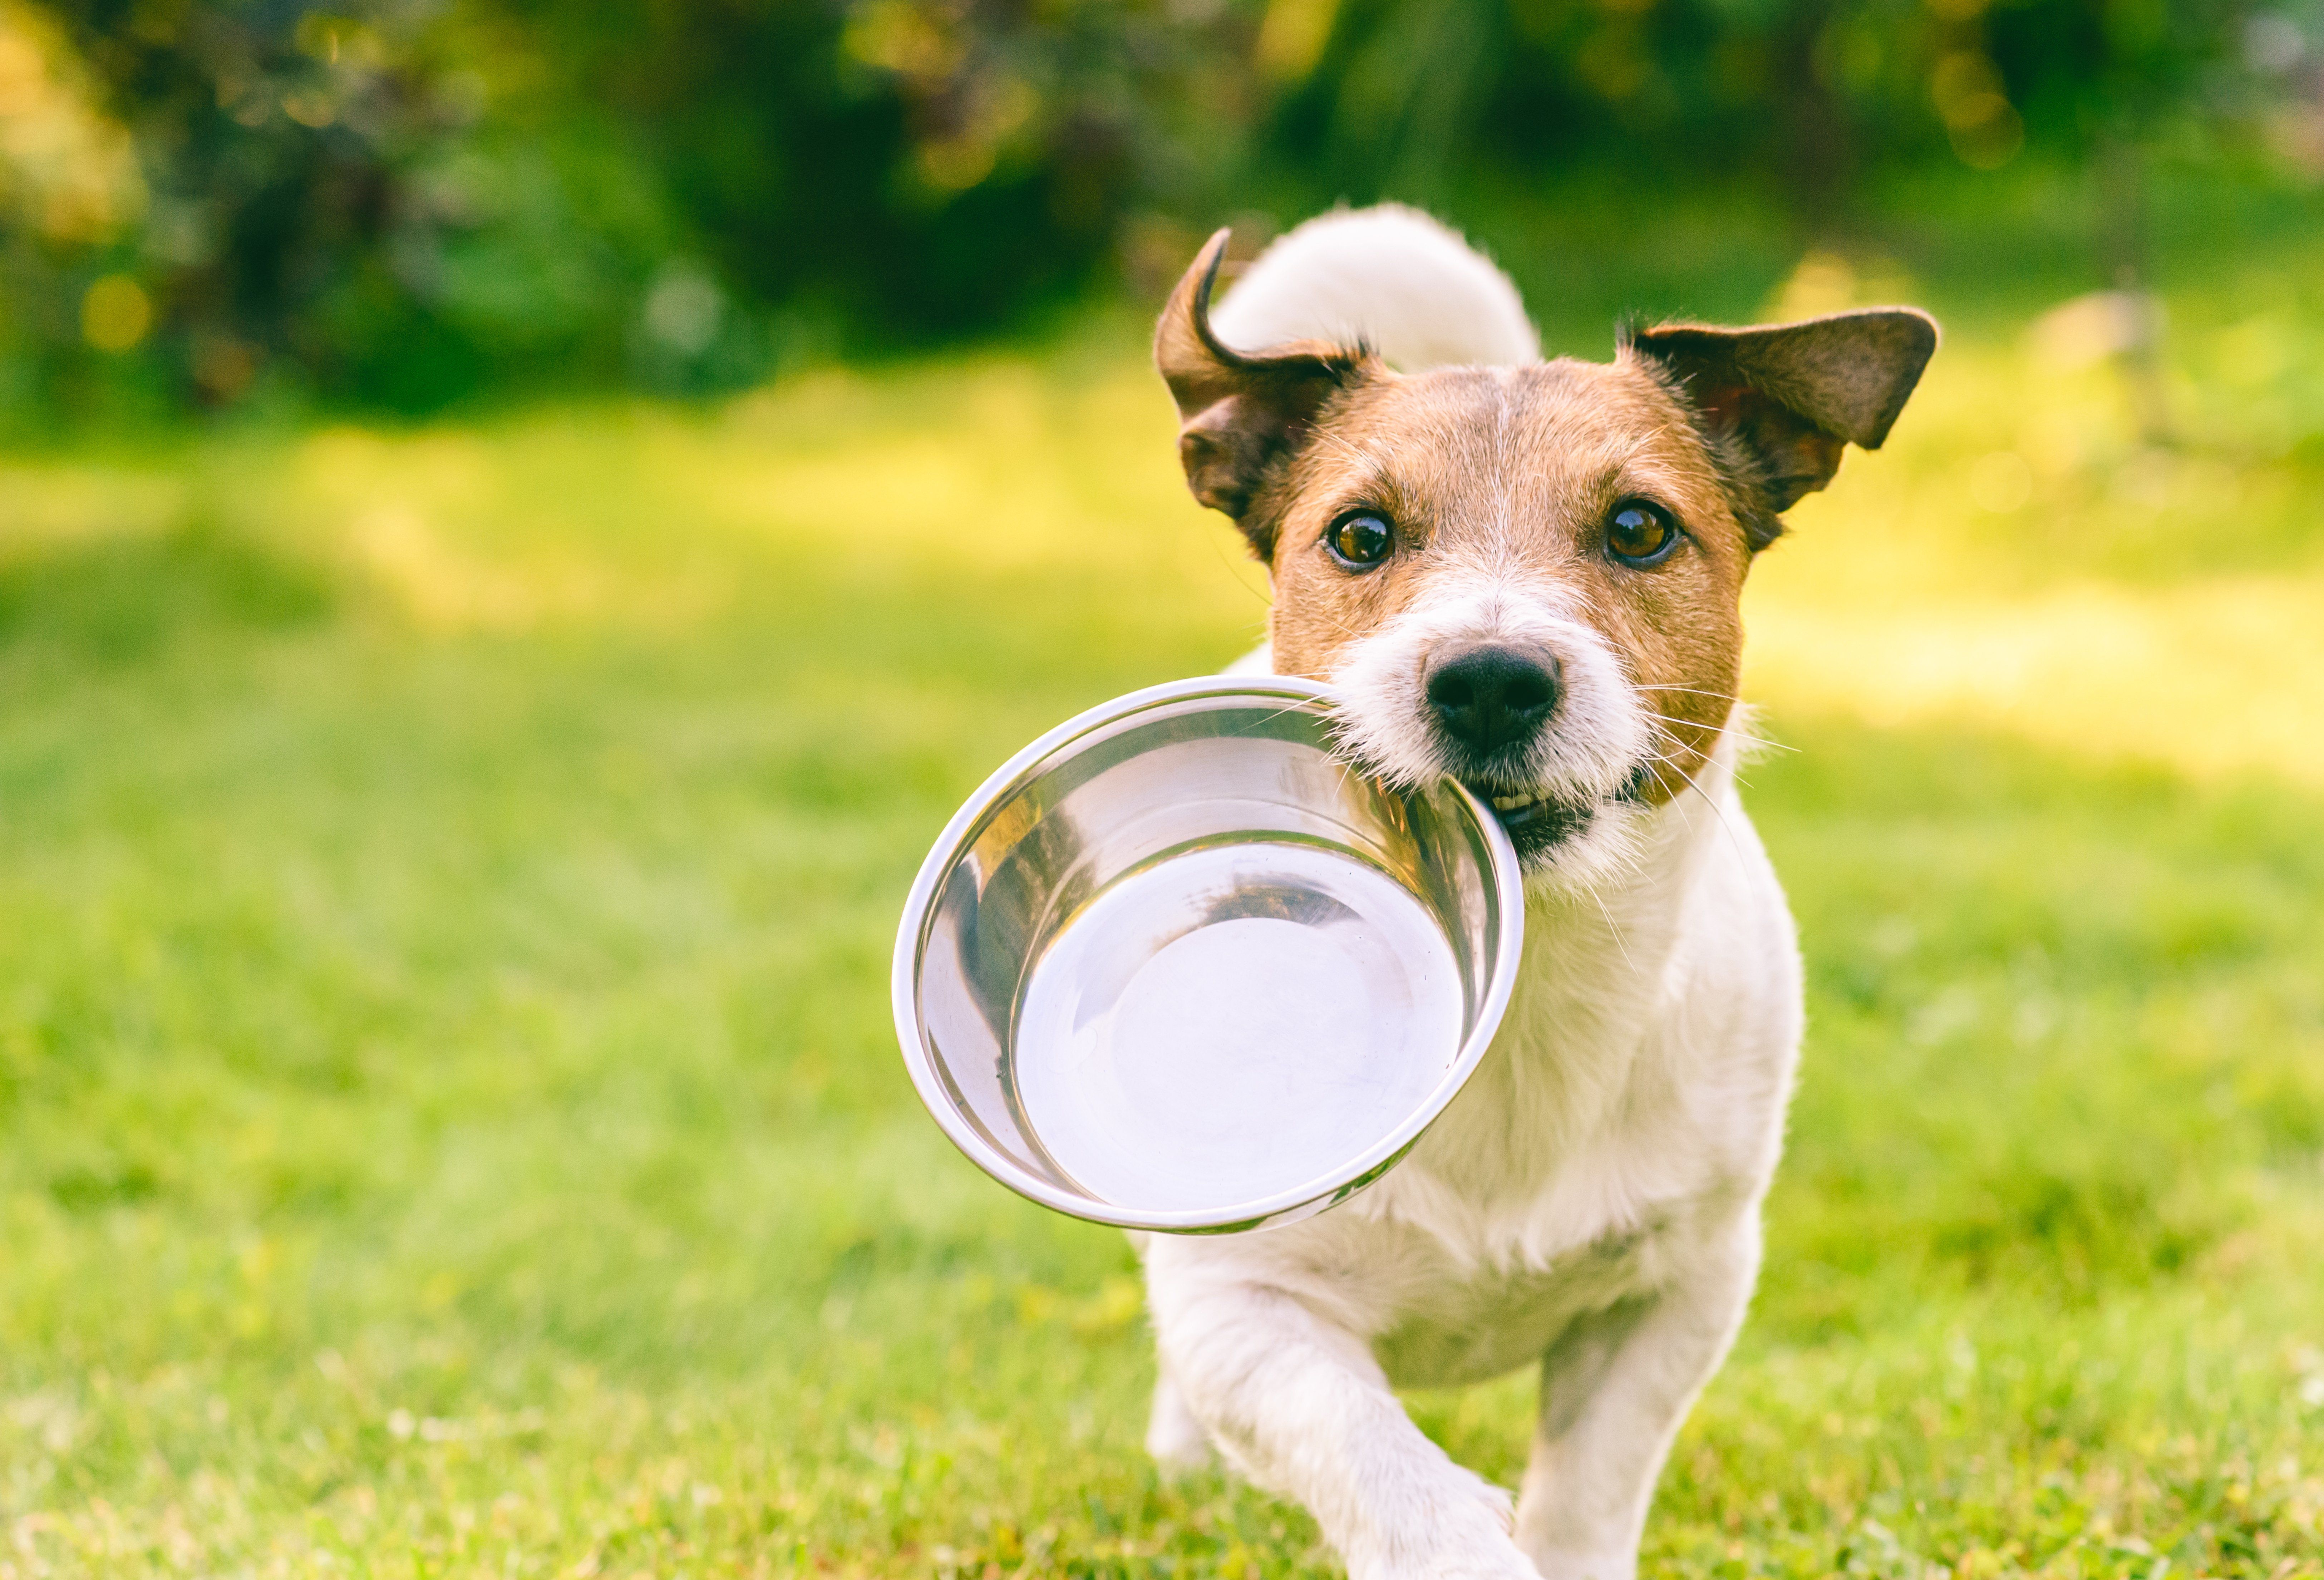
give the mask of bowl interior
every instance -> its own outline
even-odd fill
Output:
[[[1492,990],[1508,925],[1488,819],[1453,786],[1399,794],[1352,772],[1330,754],[1325,705],[1305,692],[1234,690],[1157,698],[1050,742],[982,794],[931,858],[932,882],[911,951],[910,997],[931,1106],[977,1160],[1018,1190],[1078,1215],[1152,1227],[1214,1228],[1258,1218],[1371,1177],[1433,1116],[1500,1002]]]

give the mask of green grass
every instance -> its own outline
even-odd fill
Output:
[[[1260,618],[1256,584],[1172,476],[1167,411],[1127,345],[1103,335],[1047,353],[812,378],[713,411],[603,406],[413,430],[190,436],[151,451],[18,458],[0,485],[0,1575],[1326,1574],[1305,1516],[1219,1478],[1162,1487],[1138,1450],[1151,1366],[1123,1240],[1018,1203],[953,1155],[911,1098],[886,1023],[885,968],[894,912],[927,839],[992,762],[1075,707],[1231,657]],[[1650,1570],[1709,1575],[2324,1575],[2324,794],[2314,758],[2172,753],[2171,720],[2095,733],[2018,692],[1925,699],[1884,725],[1790,667],[1758,686],[1784,752],[1755,765],[1749,795],[1802,917],[1811,977],[1811,1040],[1756,1316],[1682,1438],[1648,1534]],[[1964,341],[1926,419],[1803,516],[1754,614],[1772,642],[1901,578],[1931,608],[1986,577],[2021,610],[2096,586],[2136,617],[2205,584],[2163,533],[2066,564],[2056,550],[2101,521],[2105,457],[2067,464],[2012,531],[1941,492],[1989,448],[2011,342]],[[2324,718],[2315,673],[2218,676],[2162,625],[2157,647],[2107,650],[2117,686],[2163,671],[2223,680],[2202,725],[2231,745],[2286,708]],[[1490,1475],[1516,1475],[1529,1385],[1415,1398],[1424,1425]],[[2297,602],[2319,590],[2314,541],[2287,514],[2232,544],[2235,582]],[[2305,462],[2195,453],[2169,464],[2297,478]],[[1882,522],[1913,492],[1916,538]]]

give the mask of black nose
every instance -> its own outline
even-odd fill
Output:
[[[1485,754],[1527,742],[1554,710],[1560,688],[1556,660],[1499,646],[1474,646],[1451,652],[1433,665],[1426,682],[1426,699],[1448,735],[1476,753]]]

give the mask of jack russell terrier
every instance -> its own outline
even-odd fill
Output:
[[[1777,1160],[1802,1024],[1801,968],[1786,900],[1738,799],[1739,594],[1753,559],[1784,531],[1780,513],[1833,477],[1846,443],[1879,448],[1937,345],[1936,325],[1918,310],[1883,308],[1744,330],[1680,323],[1624,331],[1611,364],[1544,359],[1513,285],[1455,235],[1416,210],[1386,208],[1321,217],[1277,241],[1213,311],[1227,232],[1214,236],[1177,287],[1158,324],[1155,356],[1183,420],[1178,449],[1195,498],[1231,517],[1272,577],[1270,643],[1237,667],[1313,677],[1339,689],[1343,750],[1364,771],[1408,784],[1454,774],[1496,808],[1528,874],[1524,956],[1507,1019],[1476,1074],[1399,1167],[1324,1215],[1243,1236],[1140,1236],[1160,1370],[1147,1445],[1166,1469],[1202,1465],[1214,1449],[1253,1483],[1304,1503],[1357,1580],[1416,1576],[1630,1580],[1655,1481],[1683,1418],[1738,1330],[1761,1260],[1760,1204]],[[1452,1461],[1409,1420],[1392,1388],[1469,1383],[1539,1363],[1541,1409],[1517,1498]]]

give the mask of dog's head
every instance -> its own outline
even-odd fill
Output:
[[[1676,325],[1627,332],[1611,365],[1570,361],[1398,374],[1362,348],[1305,340],[1248,355],[1227,347],[1209,328],[1209,300],[1227,237],[1220,232],[1180,283],[1159,323],[1156,358],[1182,414],[1181,457],[1195,497],[1233,518],[1272,577],[1275,667],[1341,688],[1344,747],[1368,770],[1411,784],[1450,772],[1492,802],[1531,871],[1585,878],[1624,847],[1623,829],[1690,787],[1734,713],[1741,641],[1738,598],[1751,559],[1783,531],[1779,513],[1833,476],[1845,443],[1879,447],[1937,345],[1933,321],[1913,310],[1872,310],[1751,330]]]

